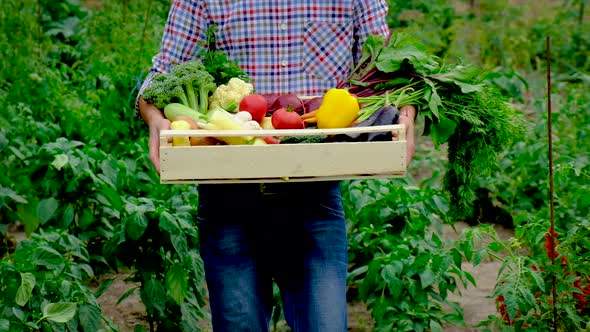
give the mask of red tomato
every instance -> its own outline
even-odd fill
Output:
[[[273,112],[271,119],[272,124],[275,129],[304,129],[304,122],[299,114],[294,111],[291,111],[285,108],[280,108]]]
[[[259,122],[265,117],[268,110],[268,105],[267,101],[265,97],[259,94],[252,94],[244,97],[240,103],[239,107],[239,111],[245,111],[249,112],[252,116],[252,120]]]

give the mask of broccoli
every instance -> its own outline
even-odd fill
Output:
[[[326,135],[312,135],[310,136],[287,136],[283,137],[280,141],[280,144],[291,144],[312,143],[324,143],[329,142],[328,136]]]
[[[175,64],[172,68],[171,72],[166,74],[157,74],[153,79],[151,83],[144,91],[142,95],[143,99],[148,102],[154,104],[157,108],[162,109],[167,105],[173,103],[180,103],[202,114],[206,114],[208,110],[209,106],[208,102],[209,94],[217,88],[213,78],[205,69],[202,63],[197,60],[191,60],[186,62]]]

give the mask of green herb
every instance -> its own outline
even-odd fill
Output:
[[[239,78],[245,81],[249,81],[249,75],[240,67],[236,61],[230,60],[224,52],[216,49],[216,42],[215,31],[217,28],[214,24],[206,30],[207,42],[203,49],[199,55],[206,71],[214,77],[214,81],[217,86],[228,83],[230,79],[234,77]]]
[[[456,217],[465,215],[470,209],[474,196],[471,186],[474,175],[490,174],[497,167],[498,155],[514,139],[522,135],[524,126],[520,114],[501,93],[499,88],[484,81],[486,72],[478,68],[462,64],[453,66],[443,65],[435,55],[429,54],[421,43],[407,35],[399,33],[386,38],[382,36],[369,36],[362,48],[362,55],[358,64],[349,77],[338,85],[357,95],[362,106],[358,116],[366,118],[385,104],[392,104],[398,107],[409,105],[416,106],[425,123],[423,134],[431,137],[436,148],[448,142],[448,160],[444,183],[445,189],[450,192],[452,205],[451,215]]]

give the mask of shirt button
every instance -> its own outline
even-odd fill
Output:
[[[287,28],[287,24],[284,23],[280,25],[280,27],[282,30],[286,30]]]
[[[288,63],[286,60],[281,62],[281,66],[285,67],[289,64]]]

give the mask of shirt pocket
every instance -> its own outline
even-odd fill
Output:
[[[352,28],[352,23],[345,20],[339,21],[312,21],[306,22],[304,29],[303,52],[304,50],[303,59],[304,67],[307,74],[315,78],[330,81],[338,81],[345,78],[351,69],[353,61],[352,51],[353,39]]]

